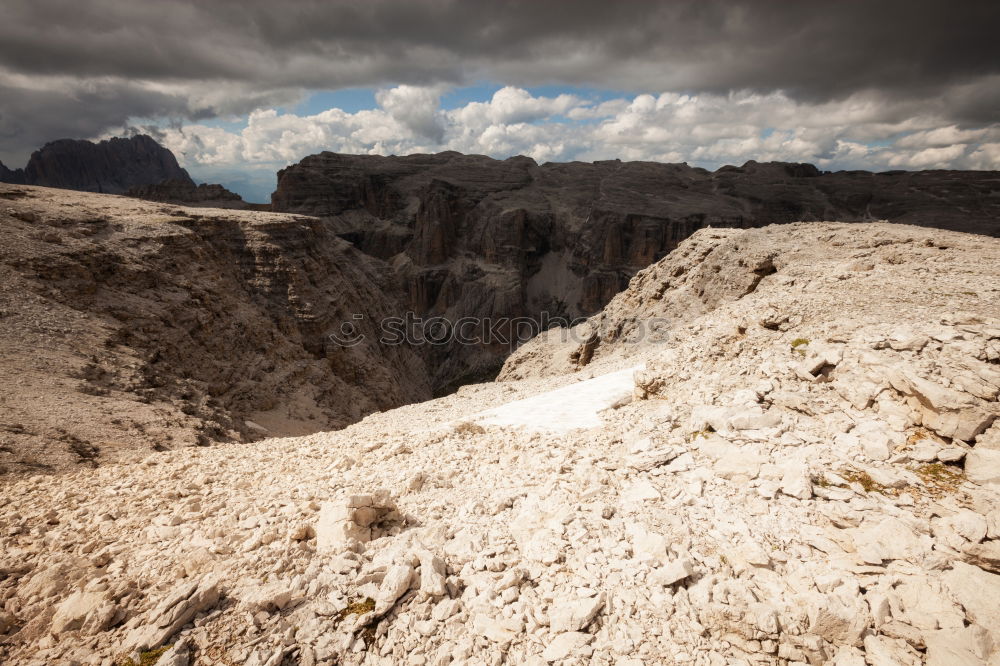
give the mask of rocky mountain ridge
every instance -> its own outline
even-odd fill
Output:
[[[174,180],[194,187],[194,183],[171,152],[146,135],[138,135],[128,138],[113,138],[94,143],[84,140],[62,139],[48,143],[32,154],[25,168],[12,170],[0,164],[0,182],[33,185],[112,194],[123,194],[131,187],[158,184],[168,180]]]
[[[239,195],[230,191],[219,184],[202,184],[196,185],[192,182],[180,180],[167,180],[159,183],[131,186],[123,195],[151,201],[202,207],[238,209],[249,207]]]
[[[575,318],[594,314],[624,288],[635,273],[668,253],[694,232],[705,227],[745,228],[797,221],[822,220],[862,221],[885,220],[1000,236],[1000,172],[821,172],[810,164],[752,163],[711,172],[683,164],[609,161],[537,164],[527,156],[500,160],[451,152],[400,157],[340,155],[325,151],[280,171],[272,202],[273,210],[320,216],[336,225],[339,234],[363,251],[390,263],[393,278],[408,295],[404,305],[419,317],[507,319]],[[495,370],[511,350],[510,345],[472,346],[441,345],[431,352],[435,386],[447,386]]]
[[[448,397],[374,414],[341,431],[239,445],[164,451],[135,464],[13,479],[0,496],[0,660],[15,665],[120,663],[290,665],[493,664],[633,666],[743,664],[866,666],[981,666],[1000,660],[1000,263],[1000,239],[904,225],[820,222],[747,229],[702,229],[631,280],[629,287],[589,321],[578,342],[556,330],[525,346],[506,363],[504,381],[465,386]]]

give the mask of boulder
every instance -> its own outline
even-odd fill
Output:
[[[733,480],[738,479],[753,480],[759,475],[761,466],[767,459],[751,451],[735,447],[730,451],[724,454],[714,465],[714,473],[723,478]]]
[[[893,438],[885,424],[872,420],[861,421],[851,433],[858,438],[865,456],[872,460],[879,461],[888,460],[892,452]]]
[[[964,464],[965,475],[971,481],[977,484],[1000,488],[1000,449],[991,448],[978,444],[966,454]]]
[[[993,540],[982,543],[972,543],[965,546],[963,553],[965,557],[965,561],[982,569],[995,573],[1000,573],[1000,541]]]
[[[292,599],[294,591],[289,584],[280,582],[272,582],[253,589],[241,599],[243,604],[251,613],[260,611],[271,612],[284,609]]]
[[[811,498],[813,494],[813,488],[808,467],[803,464],[786,465],[780,484],[780,491],[785,495],[802,500],[806,500]]]
[[[923,632],[923,638],[926,645],[926,657],[925,666],[979,666],[987,662],[995,647],[989,633],[982,626],[972,625],[953,629]]]
[[[493,642],[501,644],[508,644],[520,635],[523,630],[523,625],[519,620],[493,617],[484,613],[480,613],[473,616],[472,628],[475,633],[488,639]]]
[[[89,615],[96,612],[103,605],[107,603],[105,594],[95,592],[86,592],[78,590],[72,594],[58,606],[52,620],[51,631],[57,634],[82,628]]]
[[[990,630],[995,641],[1000,641],[1000,606],[997,602],[1000,597],[1000,575],[989,573],[975,566],[961,562],[954,562],[952,569],[942,574],[942,581],[954,597],[965,609],[967,615],[975,623]]]
[[[940,524],[953,531],[964,540],[976,543],[980,542],[985,538],[987,531],[987,522],[985,517],[978,513],[967,509],[961,509],[951,515],[938,520]]]
[[[575,651],[584,646],[589,644],[595,638],[591,635],[583,632],[566,632],[557,635],[546,647],[542,653],[542,657],[545,661],[550,663],[562,660],[572,656]]]
[[[376,604],[375,613],[379,616],[384,615],[396,602],[399,598],[409,590],[414,574],[414,568],[407,564],[397,564],[389,568],[378,590],[375,600]]]
[[[171,646],[169,650],[162,654],[156,662],[156,666],[189,666],[191,663],[191,651],[194,643],[189,639],[183,639]]]
[[[315,528],[317,551],[323,553],[337,553],[349,548],[354,544],[367,542],[373,538],[373,530],[377,530],[383,523],[401,520],[395,505],[389,498],[388,493],[383,491],[374,495],[362,495],[352,496],[345,500],[336,502],[325,502],[321,505],[319,517]]]
[[[533,494],[524,499],[510,525],[510,530],[524,558],[546,564],[551,564],[562,560],[566,550],[564,536],[566,529],[565,525],[573,519],[573,509],[562,496],[543,497]]]
[[[593,597],[575,600],[566,600],[557,602],[549,612],[550,627],[553,632],[579,632],[585,630],[598,615],[605,605],[605,594],[601,593]]]
[[[633,558],[640,562],[652,562],[664,564],[668,562],[668,550],[669,543],[666,537],[659,533],[650,531],[640,524],[631,522],[626,525],[626,531],[630,538]]]
[[[650,577],[650,582],[657,585],[661,585],[665,587],[672,585],[691,576],[694,572],[693,562],[689,558],[681,557],[669,563],[654,570]]]
[[[148,650],[159,647],[199,613],[208,610],[218,602],[220,595],[218,579],[209,575],[199,581],[181,584],[165,597],[163,601],[147,614],[145,622],[135,627],[125,638],[122,645],[125,652]]]
[[[421,594],[431,597],[440,597],[445,595],[447,591],[445,576],[446,572],[446,567],[444,562],[441,558],[426,550],[420,550],[417,554],[420,564],[420,581],[419,590]]]
[[[996,417],[995,411],[990,411],[982,401],[967,393],[944,387],[937,383],[920,377],[908,369],[894,369],[886,374],[891,385],[902,394],[916,397],[923,425],[943,437],[965,441],[970,441],[987,429]]]
[[[917,576],[907,576],[888,596],[892,617],[923,631],[930,631],[940,629],[957,629],[964,626],[964,613],[960,607],[955,604],[943,590],[940,582],[932,578]]]
[[[808,629],[809,633],[815,634],[836,645],[860,645],[862,637],[870,622],[867,606],[861,596],[848,596],[844,594],[830,594],[814,599],[808,610],[809,625]]]
[[[862,561],[871,564],[880,564],[884,561],[897,559],[919,561],[931,548],[931,537],[916,534],[907,524],[897,518],[887,516],[876,522],[872,521],[858,528],[848,530],[854,542],[857,553]]]
[[[869,666],[922,666],[923,661],[920,654],[904,640],[884,636],[868,635],[864,640],[865,658]]]
[[[0,611],[0,636],[9,632],[15,625],[15,618],[7,612]]]

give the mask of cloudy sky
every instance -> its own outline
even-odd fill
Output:
[[[503,157],[523,153],[541,161],[608,159],[682,161],[709,168],[755,160],[809,161],[825,169],[1000,168],[1000,2],[895,0],[690,0],[652,1],[471,0],[463,2],[395,0],[357,2],[244,0],[202,2],[121,0],[4,0],[0,25],[0,162],[22,167],[33,149],[56,137],[97,138],[146,131],[170,148],[198,181],[222,182],[254,201],[267,201],[277,169],[322,149],[352,153],[401,154],[454,150]]]

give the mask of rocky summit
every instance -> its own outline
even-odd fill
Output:
[[[124,194],[130,187],[157,184],[167,180],[174,180],[194,187],[194,183],[186,171],[180,167],[174,155],[149,136],[138,135],[128,138],[113,138],[95,143],[84,140],[63,139],[50,142],[32,154],[26,168],[11,170],[0,163],[0,182],[33,185],[112,194]]]
[[[657,664],[836,664],[840,666],[996,664],[1000,655],[1000,239],[902,224],[811,222],[738,229],[702,228],[636,276],[603,310],[573,329],[550,330],[512,354],[497,381],[465,386],[446,397],[376,413],[342,430],[260,442],[159,451],[136,463],[7,478],[0,494],[0,656],[4,664],[267,664],[538,664],[652,665]],[[101,222],[66,224],[39,190],[3,191],[15,210],[4,219],[28,247],[9,273],[39,306],[5,306],[1,324],[35,336],[18,370],[2,380],[17,393],[47,372],[54,388],[65,381],[54,370],[69,359],[86,369],[85,347],[120,355],[121,366],[99,364],[84,376],[98,378],[160,362],[125,355],[126,332],[151,336],[177,321],[176,333],[159,345],[168,365],[186,336],[210,328],[241,352],[228,361],[232,376],[197,377],[216,357],[205,355],[178,374],[223,400],[242,381],[260,381],[259,349],[306,339],[323,290],[297,279],[302,262],[321,260],[309,248],[324,238],[329,271],[353,251],[306,218],[226,211],[200,214],[138,202]],[[266,329],[224,328],[196,313],[181,321],[182,309],[133,320],[131,301],[154,287],[147,273],[158,262],[181,261],[166,246],[217,259],[217,268],[194,281],[193,266],[178,265],[157,307],[235,308]],[[128,263],[111,291],[87,291],[104,263],[80,265],[84,244],[115,237]],[[275,237],[296,224],[311,231],[298,256],[274,254]],[[56,307],[44,287],[58,280],[83,285],[75,297]],[[95,337],[75,356],[52,358],[49,351],[88,334]],[[93,404],[114,407],[124,394],[110,382]],[[216,300],[223,285],[245,291],[240,305]],[[286,297],[301,320],[269,309]],[[162,222],[136,227],[129,219],[156,213]],[[47,404],[72,416],[75,402],[65,398]],[[289,353],[288,367],[309,367],[310,359]],[[358,284],[341,290],[372,306]],[[56,267],[40,282],[41,257]],[[101,298],[104,310],[80,305]]]

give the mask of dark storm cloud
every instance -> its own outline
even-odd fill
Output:
[[[353,3],[259,0],[215,0],[208,2],[109,0],[7,0],[0,23],[0,71],[35,77],[43,88],[47,76],[102,82],[106,89],[120,88],[120,98],[102,97],[96,105],[71,90],[59,104],[65,119],[63,134],[120,124],[122,117],[175,113],[204,115],[222,111],[222,102],[185,90],[202,91],[216,84],[230,85],[229,110],[248,108],[269,99],[269,91],[383,85],[389,83],[467,83],[485,79],[518,85],[565,83],[637,92],[670,90],[722,92],[735,89],[784,90],[795,99],[815,101],[844,97],[856,91],[877,90],[888,100],[932,98],[962,90],[953,114],[955,121],[997,120],[997,78],[982,78],[1000,72],[1000,42],[993,33],[1000,22],[1000,3],[878,0],[825,2],[676,0],[668,2],[638,2],[527,0],[464,2],[365,1]],[[26,139],[36,121],[25,116],[56,93],[6,91],[0,102],[2,140]],[[166,84],[171,91],[140,95],[130,81]],[[59,111],[52,109],[46,131],[60,128]]]
[[[375,84],[387,81],[458,82],[465,76],[509,69],[510,83],[533,83],[540,79],[644,89],[782,88],[816,96],[840,94],[863,87],[922,88],[1000,70],[1000,49],[994,33],[1000,16],[997,2],[845,1],[838,2],[734,1],[609,2],[601,1],[378,2],[370,0],[358,3],[246,1],[180,2],[17,0],[5,3],[5,19],[0,26],[0,62],[22,72],[151,78],[197,79],[216,78],[309,86]]]
[[[107,85],[85,90],[61,90],[27,89],[0,84],[0,143],[4,154],[20,157],[49,140],[62,137],[88,137],[96,135],[110,126],[123,124],[130,116],[179,113],[186,109],[184,100],[133,88],[126,85]],[[11,160],[9,166],[18,167],[23,160]]]

